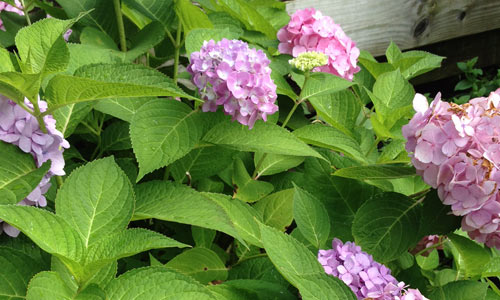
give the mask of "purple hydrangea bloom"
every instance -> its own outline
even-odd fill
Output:
[[[416,113],[407,126],[403,126],[403,134],[407,141],[406,148],[418,173],[423,176],[425,182],[438,190],[438,194],[443,203],[451,206],[454,215],[463,216],[462,223],[462,228],[467,231],[470,237],[491,247],[500,248],[500,103],[500,88],[486,97],[472,99],[468,103],[461,105],[441,101],[439,93],[429,107],[426,99],[423,95],[417,94],[413,102]]]
[[[276,96],[276,86],[270,76],[269,60],[262,50],[250,49],[247,44],[241,41],[224,39],[216,43],[212,40],[206,41],[200,51],[191,53],[191,63],[186,70],[193,75],[192,79],[205,102],[202,107],[203,112],[216,111],[218,106],[223,106],[225,114],[232,115],[233,119],[252,128],[257,119],[267,120],[267,116],[276,112],[279,108],[275,104]]]
[[[18,146],[22,151],[33,155],[37,168],[50,159],[51,166],[48,172],[42,179],[39,185],[23,200],[17,205],[36,205],[44,207],[47,203],[44,195],[50,187],[50,178],[55,175],[61,176],[65,175],[64,168],[65,162],[63,156],[64,148],[69,148],[69,144],[64,138],[61,132],[56,129],[56,121],[52,116],[48,115],[43,118],[48,133],[44,133],[40,128],[37,119],[14,102],[5,97],[0,95],[0,140]],[[5,223],[3,223],[3,229],[8,235],[16,237],[19,233],[18,230]],[[47,110],[47,104],[45,101],[39,100],[38,103],[41,113]],[[28,108],[34,109],[32,105],[26,98],[24,103]],[[0,234],[2,231],[2,227],[0,227]]]
[[[332,243],[332,249],[328,250],[319,250],[318,255],[318,259],[327,274],[332,275],[342,280],[354,292],[358,299],[397,300],[405,299],[426,300],[417,290],[418,294],[412,290],[404,291],[405,286],[404,282],[399,282],[391,275],[391,271],[385,266],[373,260],[373,257],[367,253],[362,251],[360,247],[351,242],[342,243],[339,239],[334,239]],[[411,298],[411,295],[420,295],[420,297]]]

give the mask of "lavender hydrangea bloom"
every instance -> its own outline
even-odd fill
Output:
[[[191,53],[191,63],[186,70],[193,75],[192,79],[205,102],[202,107],[203,112],[216,111],[218,106],[223,106],[225,114],[232,115],[233,119],[252,128],[257,119],[267,120],[267,116],[276,112],[279,108],[275,104],[276,96],[276,86],[270,76],[269,60],[261,50],[250,49],[247,44],[241,41],[224,39],[216,43],[212,40],[206,41],[200,51]]]
[[[5,97],[0,95],[0,140],[17,146],[24,152],[33,154],[37,168],[50,159],[51,166],[48,172],[42,179],[39,185],[23,200],[17,205],[31,205],[46,206],[47,203],[44,195],[50,187],[50,178],[55,175],[61,176],[65,175],[64,168],[65,162],[63,156],[64,148],[69,148],[69,144],[55,127],[56,121],[52,116],[48,115],[44,117],[47,133],[42,132],[36,118],[12,101]],[[18,230],[5,223],[3,223],[3,229],[8,235],[15,237],[19,234]],[[43,112],[47,110],[47,102],[39,100],[38,103],[40,111]],[[29,108],[33,108],[32,104],[25,98],[24,104]],[[0,227],[0,234],[2,230],[2,227]]]
[[[354,292],[358,299],[391,300],[427,300],[416,290],[404,290],[405,285],[404,282],[398,282],[391,274],[391,270],[379,263],[373,260],[373,257],[367,253],[362,251],[360,247],[351,242],[342,243],[339,239],[334,239],[332,243],[332,249],[328,250],[319,250],[318,255],[318,259],[326,273],[334,276],[342,280]],[[416,296],[411,299],[411,295]]]
[[[414,99],[414,108],[417,112],[407,126],[403,126],[403,135],[407,140],[406,149],[412,158],[412,162],[418,173],[422,175],[425,182],[438,190],[438,194],[443,203],[451,206],[454,215],[463,216],[462,223],[462,228],[467,231],[470,237],[491,247],[500,248],[500,96],[500,88],[486,97],[472,99],[468,103],[461,105],[441,101],[439,93],[429,107],[426,99],[423,95],[417,94]]]

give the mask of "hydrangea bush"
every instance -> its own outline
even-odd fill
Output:
[[[350,300],[499,299],[500,197],[500,90],[460,105],[436,96],[432,102],[414,90],[409,80],[439,67],[443,57],[420,51],[403,52],[393,43],[389,44],[383,64],[366,52],[358,49],[354,40],[330,17],[313,8],[286,13],[284,1],[201,0],[135,1],[50,1],[0,1],[0,298],[38,300],[71,299],[87,300],[168,299],[345,299]]]

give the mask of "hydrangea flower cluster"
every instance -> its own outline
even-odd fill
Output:
[[[24,12],[17,7],[20,7],[21,7],[21,4],[19,0],[15,0],[16,7],[13,6],[8,4],[5,2],[0,2],[0,12],[5,11],[14,12],[20,15],[24,15]],[[0,29],[5,30],[5,28],[1,19],[0,20]]]
[[[44,195],[50,187],[50,178],[55,175],[61,176],[65,175],[64,168],[65,162],[63,156],[64,148],[69,148],[69,144],[64,138],[61,132],[56,129],[56,121],[52,116],[48,115],[43,118],[48,133],[44,133],[40,128],[36,118],[14,102],[5,97],[0,95],[0,140],[18,146],[24,153],[31,153],[38,168],[49,159],[52,163],[49,171],[43,178],[38,186],[23,200],[17,205],[36,205],[44,207],[47,203],[46,199]],[[3,230],[7,234],[14,237],[20,234],[18,230],[5,223],[0,228],[0,234]],[[40,111],[43,112],[47,110],[47,102],[39,100],[38,103]],[[33,105],[25,98],[24,104],[33,110]]]
[[[496,247],[500,249],[500,171],[500,88],[486,97],[472,99],[468,103],[461,105],[440,101],[440,93],[435,97],[430,106],[423,95],[417,94],[414,99],[413,104],[416,113],[407,126],[403,126],[403,135],[407,140],[406,149],[412,158],[412,162],[419,174],[423,176],[425,182],[438,190],[438,194],[443,203],[451,206],[453,214],[462,217],[462,228],[467,231],[470,237],[491,247]]]
[[[303,52],[293,59],[289,60],[289,63],[293,66],[303,71],[308,71],[312,70],[317,67],[322,66],[328,63],[328,58],[325,54],[313,51],[309,52]]]
[[[241,41],[223,39],[217,43],[213,40],[205,41],[200,51],[191,53],[191,63],[186,70],[193,75],[192,79],[205,102],[202,107],[202,111],[216,111],[218,106],[223,106],[225,114],[232,115],[233,119],[252,128],[257,119],[267,120],[267,116],[276,112],[278,107],[275,103],[277,98],[276,91],[276,86],[270,76],[271,70],[269,66],[270,61],[262,50],[250,49],[247,44]]]
[[[405,289],[405,282],[399,282],[391,275],[391,271],[385,266],[373,260],[373,257],[367,253],[362,251],[360,247],[351,242],[342,243],[339,239],[334,239],[332,243],[332,249],[328,250],[319,250],[318,255],[318,259],[326,273],[334,276],[342,280],[354,292],[358,299],[389,300],[428,300],[418,290],[412,289]]]
[[[291,17],[289,24],[279,30],[277,35],[280,42],[278,48],[281,53],[291,55],[296,58],[300,53],[314,51],[326,54],[328,57],[328,64],[316,68],[312,71],[317,71],[329,73],[342,77],[348,80],[352,80],[354,74],[360,70],[357,64],[357,60],[360,54],[360,50],[356,47],[355,43],[345,34],[341,27],[337,24],[328,16],[323,16],[321,12],[312,8],[301,10],[297,10]]]

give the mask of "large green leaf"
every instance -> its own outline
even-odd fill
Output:
[[[239,234],[231,220],[223,208],[215,202],[209,198],[184,185],[169,182],[153,181],[137,185],[136,190],[136,194],[137,200],[134,215],[135,220],[153,218],[169,221],[194,225],[221,231],[235,237],[240,238]]]
[[[140,169],[138,180],[140,180],[144,175],[169,164],[189,153],[201,137],[202,131],[202,122],[200,118],[200,114],[193,110],[187,105],[181,102],[171,100],[159,99],[148,102],[142,106],[134,116],[131,123],[131,128],[130,132],[133,148],[139,164]]]
[[[409,167],[405,165],[381,165],[374,165],[358,166],[343,168],[338,170],[333,173],[333,175],[341,177],[356,179],[361,180],[384,179],[395,179],[403,177],[415,176],[415,170],[413,167]]]
[[[239,299],[243,300],[256,299],[269,299],[292,300],[297,299],[297,296],[292,294],[286,287],[267,281],[263,280],[247,279],[237,279],[235,280],[230,280],[223,283],[221,285],[209,286],[209,289],[215,294],[220,293],[220,290],[214,289],[214,287],[219,287],[228,288],[232,291],[242,292],[246,293],[240,298],[236,298],[235,294],[230,294],[225,297],[220,299],[229,299],[233,300]]]
[[[253,7],[247,1],[241,0],[222,0],[217,2],[223,9],[225,11],[235,18],[241,21],[245,25],[248,30],[252,30],[262,32],[267,38],[272,39],[276,39],[276,35],[277,31],[264,16],[263,16]]]
[[[94,109],[101,112],[105,113],[130,123],[133,117],[141,106],[148,102],[156,99],[156,97],[138,97],[136,98],[112,98],[99,101],[95,104]]]
[[[181,273],[192,277],[202,284],[207,284],[212,281],[217,280],[226,280],[228,275],[228,271],[224,264],[216,253],[206,248],[194,248],[184,252],[170,260],[165,266],[168,268],[174,269]]]
[[[32,99],[36,99],[39,92],[40,84],[40,74],[26,74],[15,72],[4,72],[0,74],[0,94],[12,100],[17,103],[24,103],[25,97]]]
[[[5,49],[0,47],[0,72],[11,72],[16,71],[14,66],[11,60],[10,52],[9,51]]]
[[[283,276],[291,283],[299,289],[303,299],[350,299],[354,300],[356,297],[349,288],[341,281],[333,276],[327,275],[322,267],[313,253],[302,244],[292,237],[265,225],[261,225],[262,242],[270,259]]]
[[[83,17],[79,19],[79,24],[86,26],[91,26],[97,28],[104,33],[106,33],[117,41],[118,39],[118,32],[115,12],[112,1],[92,0],[57,0],[57,3],[61,5],[61,6],[69,17],[74,18],[79,17],[82,13],[86,13]]]
[[[228,280],[232,281],[237,279],[260,280],[271,282],[284,286],[288,286],[288,283],[278,271],[268,257],[257,257],[244,260],[233,266],[229,271],[229,275]]]
[[[177,247],[188,247],[188,245],[178,242],[159,233],[140,228],[133,228],[131,229],[123,230],[115,234],[108,236],[108,238],[100,240],[89,247],[85,259],[85,265],[90,269],[104,266],[121,258],[130,256],[153,249]]]
[[[454,281],[456,282],[451,282],[441,287],[437,287],[429,296],[429,299],[436,300],[483,300],[486,296],[486,292],[488,288],[488,284],[480,282],[470,281]]]
[[[221,122],[212,128],[203,138],[204,141],[242,151],[259,152],[297,156],[312,156],[322,158],[317,152],[301,141],[287,130],[276,125],[262,122],[256,122],[255,126],[250,130],[245,126],[235,122]]]
[[[357,118],[362,107],[351,90],[344,90],[316,97],[311,97],[309,100],[320,117],[334,127],[349,135],[352,135],[353,128],[355,127]]]
[[[293,201],[295,189],[286,189],[269,195],[259,201],[255,204],[254,208],[262,214],[263,219],[263,223],[267,225],[275,228],[281,231],[285,231],[288,226],[290,226],[293,220]]]
[[[480,245],[473,241],[465,237],[454,234],[449,234],[448,237],[451,241],[453,245],[456,249],[458,253],[454,257],[457,263],[458,267],[464,270],[466,278],[467,277],[477,278],[481,276],[483,271],[490,260],[490,255],[487,250]]]
[[[81,103],[72,104],[62,107],[54,112],[53,116],[56,120],[56,128],[63,134],[65,138],[69,137],[74,131],[78,125],[88,114],[92,109],[90,103],[85,102]]]
[[[213,28],[213,25],[207,15],[198,7],[192,4],[190,0],[175,0],[175,11],[183,26],[184,32],[189,33],[192,29],[199,28]]]
[[[362,162],[366,161],[366,156],[361,151],[359,143],[355,139],[341,131],[333,127],[327,126],[320,124],[312,124],[300,128],[293,132],[295,136],[296,136],[306,143],[334,150],[340,152],[357,160]]]
[[[68,28],[72,24],[73,20],[60,20],[53,18],[49,18],[37,22],[30,26],[22,28],[16,35],[16,44],[22,63],[24,71],[30,73],[40,73],[49,74],[64,71],[68,64],[70,56],[68,47],[67,47],[62,35]]]
[[[303,162],[305,158],[298,156],[285,155],[262,153],[256,153],[254,156],[254,162],[256,167],[258,167],[257,172],[257,177],[268,175],[273,175],[290,169],[295,167],[299,165]]]
[[[129,123],[122,121],[116,121],[110,125],[103,131],[102,136],[102,141],[101,143],[102,151],[110,151],[112,150],[116,151],[123,150],[127,150],[132,148],[129,130]]]
[[[66,220],[78,232],[86,247],[114,233],[124,230],[131,219],[134,207],[134,196],[131,184],[122,169],[115,163],[113,157],[91,162],[72,172],[58,192],[56,200],[56,214]]]
[[[27,286],[30,279],[37,273],[43,270],[42,266],[40,263],[21,251],[10,248],[0,247],[0,265],[2,266],[0,269],[0,276],[2,279],[0,282],[0,299],[9,299],[13,300],[24,299],[26,295]]]
[[[295,191],[293,199],[294,202],[293,207],[293,215],[298,229],[305,238],[314,246],[318,249],[325,244],[329,236],[330,230],[330,222],[329,217],[323,204],[315,197],[306,191],[296,186],[295,187]]]
[[[431,190],[427,195],[426,193],[423,203],[423,211],[420,223],[419,235],[423,237],[423,236],[435,234],[442,235],[446,235],[461,227],[461,217],[456,216],[451,213],[450,206],[443,204],[439,198],[436,190]]]
[[[90,65],[82,67],[76,71],[74,76],[66,75],[56,75],[49,82],[47,87],[45,96],[49,104],[49,112],[66,105],[80,102],[100,100],[108,98],[119,97],[133,97],[162,96],[183,97],[198,100],[198,99],[187,94],[175,85],[172,80],[164,75],[160,72],[141,65],[129,64],[100,64],[98,65]]]
[[[366,202],[360,207],[356,213],[353,224],[352,231],[356,243],[365,251],[373,255],[374,259],[383,263],[396,259],[407,250],[418,242],[418,232],[421,213],[421,204],[401,194],[393,193],[383,193],[376,196]]]
[[[125,54],[125,60],[129,62],[133,61],[135,59],[163,41],[165,34],[163,26],[158,22],[152,22],[143,28],[137,33],[131,37],[131,48]]]
[[[208,290],[194,279],[188,276],[179,273],[161,266],[157,267],[153,267],[134,269],[122,275],[110,283],[105,290],[109,299],[118,300],[152,299],[163,300],[169,299],[184,300],[188,300],[197,299],[201,300],[210,299],[215,299]]]
[[[160,22],[163,25],[165,29],[168,29],[170,25],[175,18],[174,1],[172,0],[125,0],[124,3],[140,12],[150,19]]]
[[[43,250],[60,258],[64,258],[77,262],[81,260],[84,254],[84,243],[79,233],[75,230],[62,218],[45,210],[29,206],[0,205],[0,218],[13,226],[17,228],[25,234],[36,244]]]
[[[23,153],[17,146],[0,141],[0,204],[15,204],[21,201],[33,191],[37,186],[50,167],[50,162],[47,162],[39,168],[36,167],[34,160],[31,154]]]
[[[327,73],[316,72],[311,74],[304,86],[302,91],[300,95],[302,99],[308,99],[312,97],[316,97],[340,91],[348,88],[353,85],[353,82],[349,81],[337,76]]]

